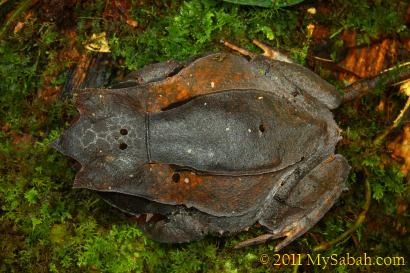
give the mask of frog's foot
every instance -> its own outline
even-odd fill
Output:
[[[348,175],[350,168],[345,158],[340,155],[336,155],[332,161],[326,160],[320,164],[307,175],[292,189],[287,192],[281,192],[277,195],[275,207],[279,208],[274,213],[262,218],[259,222],[270,229],[270,233],[242,242],[234,247],[237,248],[263,243],[268,240],[287,237],[274,248],[276,252],[283,248],[303,234],[317,223],[332,206],[345,188],[345,181]]]
[[[293,63],[294,63],[291,59],[284,54],[274,49],[263,43],[258,40],[255,39],[251,42],[263,50],[264,53],[262,55],[270,59],[284,62]],[[222,43],[227,47],[245,56],[249,57],[253,59],[259,55],[238,46],[228,41],[222,40]]]
[[[328,211],[329,207],[321,207],[317,210],[312,212],[304,217],[301,218],[290,225],[282,226],[281,227],[271,231],[271,233],[264,234],[257,237],[246,240],[234,246],[235,249],[237,249],[245,247],[264,243],[270,240],[286,237],[285,239],[278,244],[275,248],[275,252],[279,251],[297,238],[302,235],[320,220],[324,214]],[[329,201],[336,196],[331,194],[328,201]],[[337,192],[333,192],[334,194]]]

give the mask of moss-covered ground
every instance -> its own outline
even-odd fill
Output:
[[[0,4],[0,250],[0,271],[5,272],[293,272],[286,258],[275,265],[274,241],[258,246],[237,250],[231,248],[238,242],[263,233],[264,229],[255,227],[249,231],[226,238],[209,237],[204,240],[180,245],[165,245],[149,240],[131,223],[117,211],[106,204],[93,192],[71,188],[75,173],[75,162],[47,146],[69,125],[77,113],[70,98],[54,99],[52,95],[61,90],[67,78],[69,68],[78,60],[78,54],[96,54],[85,50],[83,44],[95,33],[106,32],[115,69],[125,71],[137,69],[148,63],[172,59],[184,60],[203,53],[225,50],[218,40],[227,38],[252,51],[259,52],[249,41],[255,38],[287,52],[301,64],[308,65],[323,77],[340,87],[345,84],[337,80],[333,71],[307,61],[312,52],[320,51],[321,47],[312,40],[308,30],[308,24],[327,26],[329,33],[325,39],[325,50],[334,61],[340,61],[346,46],[340,36],[346,31],[356,31],[356,44],[368,45],[385,37],[401,41],[410,38],[406,19],[407,1],[356,1],[345,0],[323,1],[306,1],[299,5],[283,8],[262,8],[236,5],[215,0],[165,1],[14,1],[2,0]],[[398,94],[397,87],[382,86],[378,92],[343,106],[334,113],[343,131],[343,139],[337,150],[348,158],[352,168],[348,182],[349,188],[336,204],[314,228],[279,253],[312,253],[313,246],[337,237],[351,226],[362,209],[364,201],[364,178],[369,180],[372,192],[372,202],[365,221],[349,238],[325,251],[322,256],[334,254],[358,256],[404,257],[406,266],[352,266],[340,264],[326,267],[325,272],[410,272],[410,211],[407,207],[410,201],[410,185],[399,171],[399,163],[391,159],[386,143],[393,138],[390,134],[381,145],[375,145],[373,141],[394,120],[406,98]],[[324,266],[310,266],[305,264],[299,267],[299,272],[322,272]],[[376,111],[381,100],[387,98],[390,106],[389,111]],[[262,254],[267,254],[271,260],[266,266],[259,261]],[[317,7],[317,14],[307,12],[310,7]]]

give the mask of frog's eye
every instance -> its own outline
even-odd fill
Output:
[[[120,143],[119,148],[119,149],[124,150],[129,146],[125,143]]]
[[[128,130],[124,128],[120,129],[120,134],[123,135],[127,135],[128,134]]]

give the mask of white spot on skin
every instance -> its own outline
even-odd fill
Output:
[[[251,133],[253,131],[250,129],[248,129],[248,132]]]
[[[261,96],[256,99],[261,100],[264,98]]]
[[[211,82],[211,87],[214,88],[215,87],[215,83],[213,82]]]
[[[192,151],[191,149],[188,149],[187,152],[188,153],[190,154]]]
[[[184,178],[184,182],[187,183],[191,182],[190,181],[189,178],[185,177],[187,178]]]
[[[95,116],[95,113],[92,113],[92,116]]]
[[[100,94],[99,97],[102,98],[103,98],[103,95]]]
[[[112,189],[110,185],[108,188],[110,191]]]
[[[205,102],[204,105],[205,106],[208,104]]]
[[[102,153],[102,150],[99,150],[99,153]]]
[[[228,127],[227,126],[226,131],[229,131],[231,129]]]
[[[135,176],[132,174],[130,174],[129,177],[132,178]]]

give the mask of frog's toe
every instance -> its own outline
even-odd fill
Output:
[[[272,234],[273,238],[276,238],[287,237],[275,246],[275,252],[277,252],[281,250],[281,249],[285,247],[297,238],[302,235],[316,223],[318,221],[311,221],[311,219],[301,219],[301,220],[292,224],[293,225],[286,226],[286,228],[282,230],[275,231],[274,230]]]
[[[234,246],[234,249],[238,249],[250,246],[264,243],[268,241],[280,237],[275,237],[273,234],[269,233],[268,233],[243,241],[239,243]]]
[[[275,252],[277,252],[289,244],[294,240],[306,232],[311,226],[311,224],[302,222],[297,222],[288,226],[283,229],[274,230],[270,233],[265,234],[243,241],[234,246],[235,249],[239,249],[245,247],[264,243],[270,240],[277,239],[284,237],[287,237],[275,247]]]

